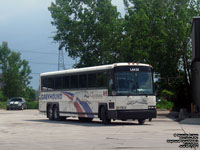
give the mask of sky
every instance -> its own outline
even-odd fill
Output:
[[[30,86],[37,90],[39,86],[39,74],[45,72],[54,71],[58,70],[58,44],[53,41],[53,36],[56,30],[54,26],[51,25],[52,18],[48,8],[54,0],[0,0],[0,46],[3,41],[8,42],[8,46],[11,50],[16,51],[21,53],[22,59],[28,60],[31,68],[32,72],[31,74],[32,78]],[[64,52],[64,60],[66,69],[72,68],[72,67],[75,62],[76,61],[67,56],[66,52]],[[117,6],[118,10],[123,14],[124,13],[123,6],[123,0],[113,0],[112,3]]]

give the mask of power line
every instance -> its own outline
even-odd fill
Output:
[[[29,63],[43,65],[57,65],[55,66],[59,65],[57,63],[53,63],[41,62],[28,61]],[[66,64],[69,65],[74,65],[72,64]]]
[[[40,75],[42,73],[29,73],[35,75]]]
[[[56,55],[59,55],[61,53],[48,52],[44,52],[32,50],[21,50],[13,49],[17,52],[24,52],[29,53],[42,54]],[[59,64],[51,63],[41,62],[37,62],[29,61],[30,63],[37,64],[51,65],[57,65]],[[65,64],[68,65],[74,65],[72,64]],[[65,55],[62,55],[63,59],[65,58],[63,56]]]
[[[43,54],[47,54],[54,55],[58,55],[58,53],[48,52],[35,51],[25,50],[15,50],[18,52],[23,52],[30,53]]]
[[[37,62],[29,61],[29,63],[36,64],[42,65],[40,64],[45,65],[58,65],[55,63],[51,63],[41,62]]]

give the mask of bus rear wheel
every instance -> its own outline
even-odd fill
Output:
[[[111,119],[109,119],[108,120],[106,111],[105,107],[102,107],[100,112],[101,116],[102,123],[105,124],[109,124],[111,121]]]
[[[47,116],[49,119],[50,120],[54,120],[53,113],[53,109],[50,105],[47,110]]]
[[[53,116],[54,120],[58,121],[61,120],[59,114],[59,110],[58,106],[55,105],[53,108]]]

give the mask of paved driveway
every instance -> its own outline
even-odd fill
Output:
[[[179,134],[184,134],[188,132],[197,133],[199,134],[200,130],[200,126],[196,125],[180,124],[172,119],[166,117],[166,112],[159,111],[159,116],[151,122],[147,122],[143,125],[138,125],[137,121],[130,121],[124,122],[118,121],[112,122],[112,124],[106,126],[101,123],[97,118],[91,123],[87,123],[81,122],[76,119],[71,118],[66,121],[49,121],[45,116],[41,114],[36,110],[10,111],[0,110],[0,150],[98,150],[111,149],[122,150],[120,149],[129,150],[148,150],[150,149],[155,150],[159,150],[180,149],[179,147],[180,143],[167,143],[167,140],[177,139],[177,137],[174,137],[174,133]],[[186,129],[185,131],[184,126]]]

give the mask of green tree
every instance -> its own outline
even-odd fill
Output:
[[[24,96],[26,100],[31,101],[35,101],[36,99],[36,91],[31,87],[27,87],[29,88],[26,88],[25,94],[26,92],[25,96]]]
[[[121,20],[118,12],[116,7],[112,5],[111,0],[75,0],[56,0],[49,8],[53,18],[52,24],[56,26],[57,30],[54,40],[60,43],[60,48],[64,48],[73,59],[78,58],[79,61],[76,67],[90,66],[111,63],[116,61],[116,59],[120,57],[121,40],[123,31],[122,25],[123,21]]]
[[[131,62],[133,61],[152,64],[153,67],[158,77],[159,93],[164,89],[168,91],[172,91],[175,95],[172,99],[175,103],[175,107],[188,107],[191,101],[190,94],[190,82],[191,47],[191,33],[192,17],[195,16],[200,15],[200,0],[145,0],[124,0],[124,4],[126,13],[124,17],[121,17],[115,6],[112,5],[111,0],[96,0],[92,1],[86,0],[56,0],[49,8],[53,18],[52,24],[56,26],[57,30],[54,39],[60,44],[60,48],[64,48],[73,59],[77,58],[80,60],[75,67],[91,66],[116,62]]]
[[[6,96],[8,98],[13,97],[17,97],[21,96],[22,97],[24,96],[30,82],[31,77],[30,76],[31,70],[26,60],[22,60],[20,55],[22,54],[15,52],[14,52],[9,49],[7,43],[3,41],[2,46],[0,46],[0,62],[2,74],[2,78],[1,81],[3,84],[3,89],[2,89],[4,96]]]
[[[126,8],[126,14],[125,18],[126,22],[125,27],[127,36],[131,38],[132,44],[131,48],[133,57],[139,61],[149,63],[153,65],[155,72],[159,75],[160,79],[158,83],[161,91],[164,89],[171,91],[175,91],[176,97],[172,100],[175,102],[175,106],[180,105],[177,107],[187,107],[191,103],[190,92],[190,82],[191,46],[191,33],[192,17],[200,14],[199,4],[199,0],[163,0],[159,1],[155,0],[124,0]]]

